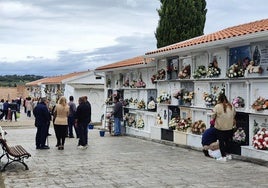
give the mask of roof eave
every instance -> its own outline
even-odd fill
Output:
[[[243,43],[248,42],[246,43],[255,42],[259,42],[267,40],[268,31],[260,31],[262,32],[258,32],[240,36],[233,37],[225,39],[204,43],[186,47],[174,49],[175,50],[169,50],[161,52],[158,52],[153,54],[149,54],[144,56],[146,58],[157,58],[157,59],[172,55],[177,55],[182,54],[188,52],[193,52],[200,51],[201,48],[203,52],[204,51],[214,48],[212,49],[230,46],[232,46],[239,43]]]

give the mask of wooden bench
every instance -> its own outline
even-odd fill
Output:
[[[6,167],[10,164],[14,162],[18,162],[24,165],[25,166],[25,170],[27,170],[29,169],[27,165],[24,161],[25,158],[27,158],[31,157],[31,154],[26,151],[21,145],[12,146],[8,146],[6,140],[1,138],[0,139],[0,143],[2,147],[3,151],[3,153],[0,157],[0,161],[5,155],[7,158],[7,162],[1,170],[2,172],[5,171]]]

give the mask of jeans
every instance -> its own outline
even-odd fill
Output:
[[[114,117],[114,134],[116,135],[120,135],[121,133],[121,122],[120,118],[118,118]]]
[[[73,136],[73,129],[75,121],[75,118],[72,116],[68,116],[68,133],[69,137]]]

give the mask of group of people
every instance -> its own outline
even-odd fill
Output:
[[[225,94],[221,93],[218,98],[218,102],[213,109],[211,117],[212,119],[210,123],[211,124],[210,128],[205,131],[202,136],[202,142],[204,155],[210,157],[216,158],[218,160],[222,161],[226,161],[232,159],[231,152],[230,152],[233,133],[233,128],[235,125],[235,117],[236,113],[235,109],[232,105],[228,100]]]
[[[79,138],[78,144],[78,148],[82,149],[86,149],[88,144],[88,125],[91,121],[91,105],[88,100],[86,96],[80,97],[78,101],[79,105],[76,107],[73,96],[69,96],[69,102],[66,101],[68,100],[63,96],[59,98],[59,99],[56,105],[49,111],[49,102],[47,98],[41,98],[41,100],[36,106],[33,110],[33,112],[35,119],[35,126],[37,127],[36,138],[36,149],[51,149],[46,143],[47,137],[49,133],[48,130],[49,130],[50,122],[53,121],[54,128],[57,141],[56,146],[60,150],[64,150],[65,137],[74,138],[73,129],[74,128],[77,138]]]
[[[1,99],[0,104],[0,120],[3,121],[3,120],[8,121],[12,121],[14,116],[15,121],[17,121],[18,116],[20,112],[21,98],[17,99],[13,99],[10,103],[8,100]]]

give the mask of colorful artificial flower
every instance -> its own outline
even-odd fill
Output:
[[[137,128],[141,128],[139,129],[144,128],[144,121],[141,117],[137,122]]]
[[[200,135],[206,130],[206,126],[205,122],[201,121],[203,120],[199,120],[195,122],[191,125],[191,131],[193,134],[197,134]]]
[[[244,75],[244,70],[242,65],[236,64],[234,64],[230,66],[227,70],[226,76],[230,78],[239,77],[243,77]]]
[[[190,129],[192,122],[191,118],[187,118],[185,119],[180,119],[177,125],[177,130],[180,131],[186,132],[189,127]]]
[[[199,66],[198,66],[196,70],[195,70],[193,74],[193,78],[198,79],[206,76],[207,74],[206,67],[203,65]]]
[[[165,92],[162,92],[160,96],[158,97],[157,98],[157,102],[160,103],[170,103],[171,96],[169,96],[171,95]]]
[[[245,107],[245,103],[243,98],[239,96],[235,98],[234,98],[232,102],[233,106],[236,108],[244,108]]]
[[[244,130],[240,127],[234,132],[233,137],[233,141],[237,143],[240,143],[245,142],[246,138],[246,134]]]
[[[263,150],[267,150],[268,148],[268,130],[265,128],[263,128],[257,132],[258,133],[254,135],[253,140],[253,147],[256,149]]]
[[[252,105],[252,108],[258,111],[264,110],[268,108],[268,103],[266,99],[262,97],[258,97],[254,102]]]

